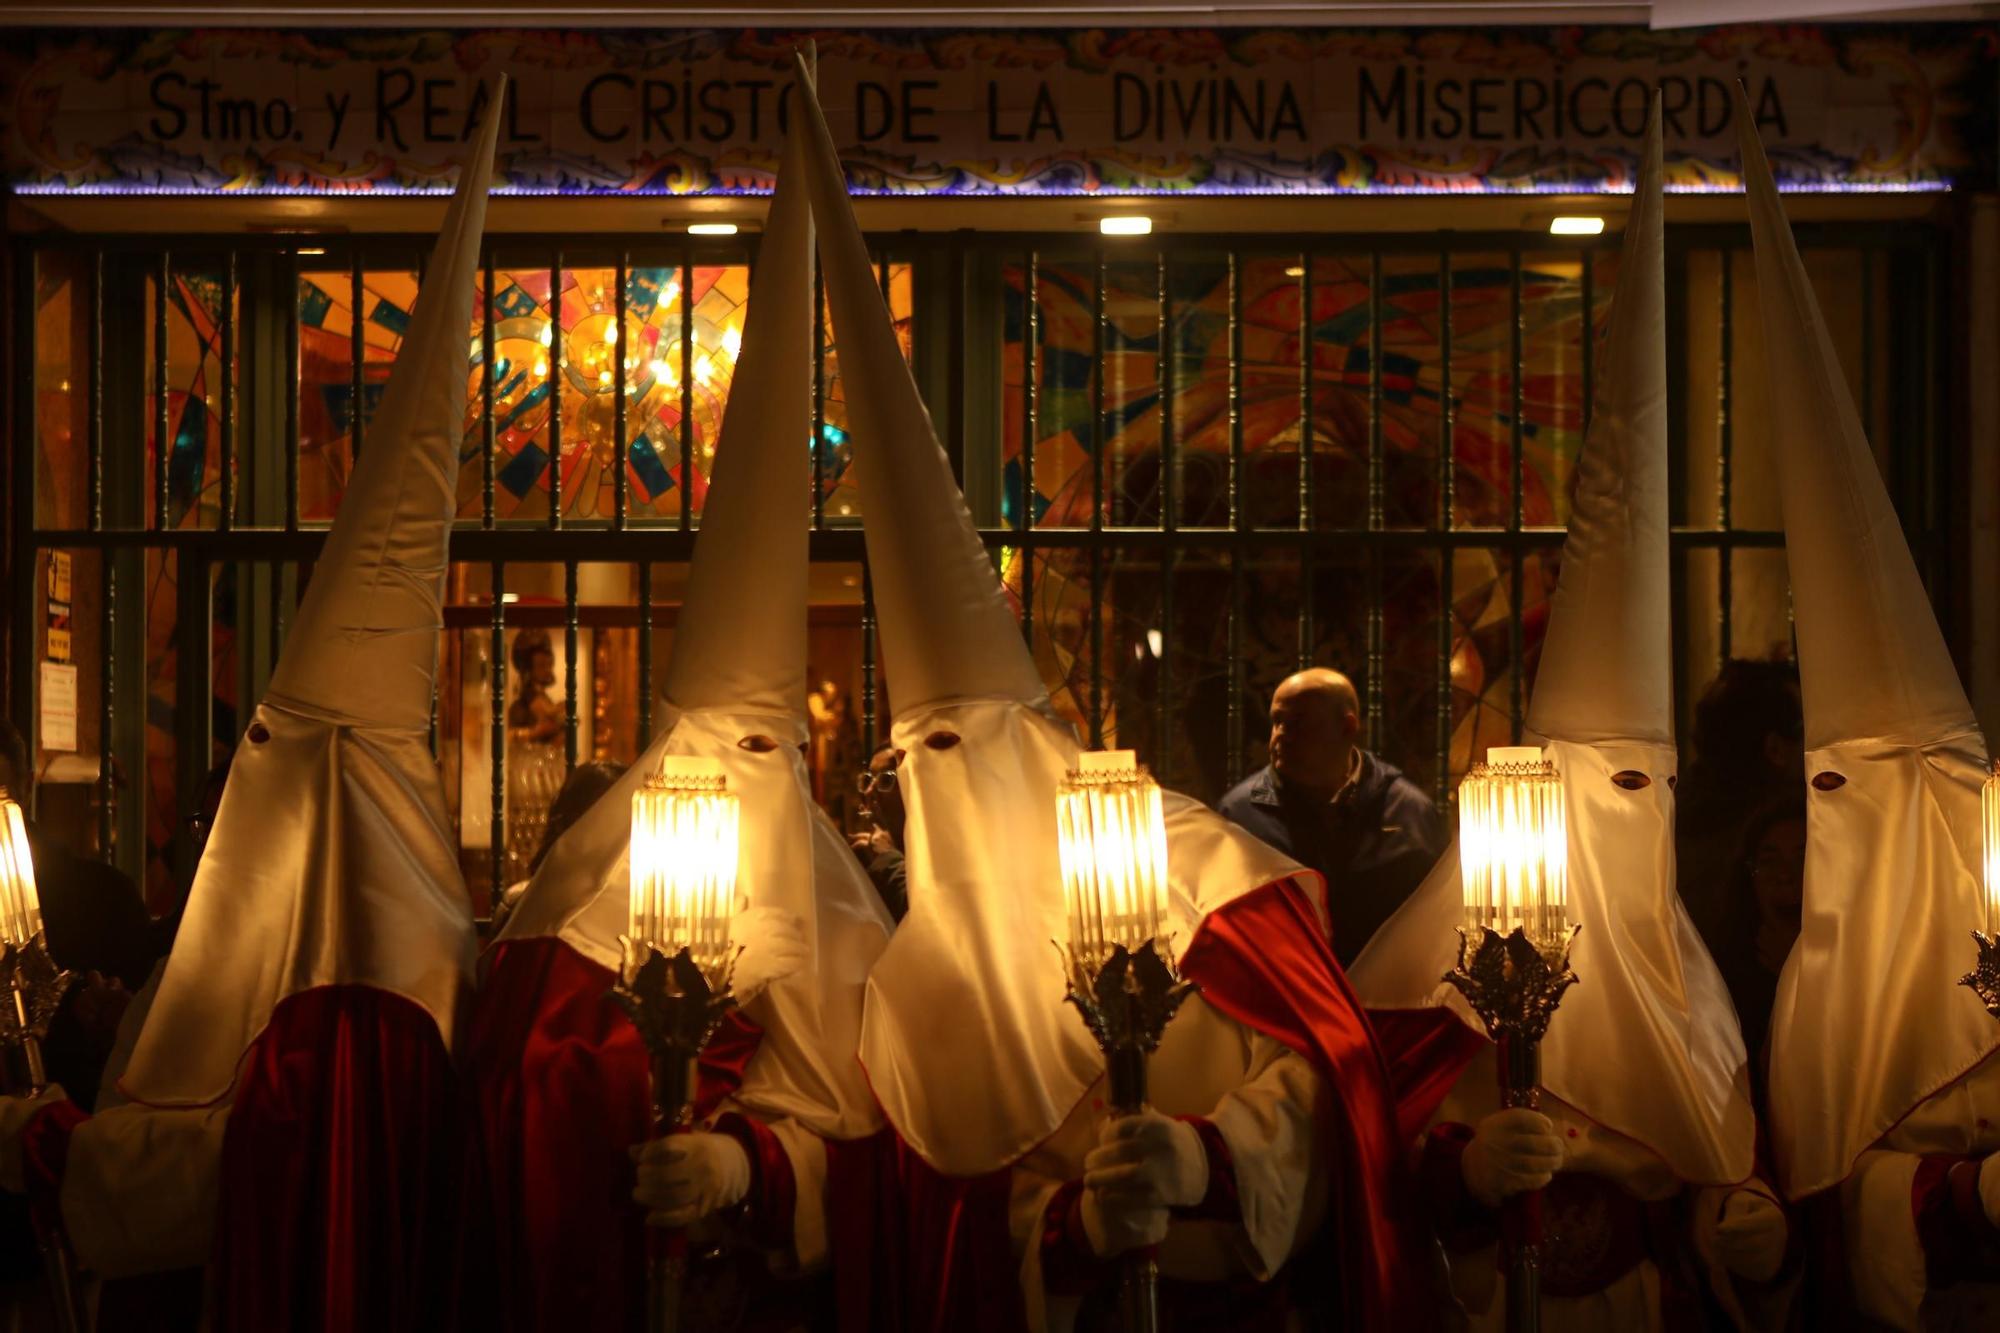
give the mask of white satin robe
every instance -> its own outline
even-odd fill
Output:
[[[1910,1190],[1923,1156],[1979,1156],[2000,1151],[2000,1056],[1994,1056],[1920,1105],[1860,1158],[1840,1189],[1848,1264],[1856,1303],[1869,1317],[1896,1329],[1985,1330],[2000,1328],[2000,1283],[1963,1283],[1935,1293],[1929,1293],[1924,1254],[1915,1226]]]

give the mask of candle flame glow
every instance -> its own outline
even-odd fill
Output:
[[[1983,891],[1986,922],[1985,928],[1989,936],[2000,936],[2000,762],[1996,764],[1984,783],[1982,795],[1983,833]]]
[[[43,927],[31,853],[28,844],[22,808],[8,794],[4,787],[0,787],[0,944],[19,948],[27,945],[41,933]]]
[[[712,978],[718,975],[729,954],[729,926],[735,913],[739,834],[739,801],[726,787],[726,776],[718,761],[668,756],[660,769],[632,798],[632,831],[629,854],[630,939],[671,956],[686,947],[696,965]]]
[[[1072,953],[1080,963],[1100,967],[1116,945],[1134,949],[1165,934],[1169,882],[1162,792],[1131,751],[1084,753],[1078,771],[1069,775],[1058,793],[1059,854]]]
[[[1466,929],[1488,928],[1504,936],[1518,926],[1531,942],[1542,948],[1558,947],[1568,932],[1566,885],[1567,839],[1563,787],[1553,764],[1537,747],[1497,747],[1488,751],[1487,762],[1473,766],[1459,789],[1459,844]]]

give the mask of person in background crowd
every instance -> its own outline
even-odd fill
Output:
[[[551,802],[539,844],[527,866],[530,876],[539,868],[560,836],[580,818],[625,772],[625,765],[604,761],[591,761],[576,765]],[[506,889],[494,910],[492,928],[496,933],[527,887],[529,879],[522,879]]]
[[[906,811],[897,771],[904,753],[893,745],[882,745],[871,758],[867,769],[857,775],[863,813],[873,825],[869,831],[852,836],[851,844],[893,919],[900,922],[907,909],[907,872],[903,850]]]
[[[1761,1115],[1765,1104],[1767,1044],[1778,979],[1801,930],[1807,827],[1802,793],[1794,791],[1753,811],[1742,825],[1738,856],[1728,871],[1723,929],[1704,937],[1728,985],[1751,1060],[1750,1071]]]
[[[1713,948],[1736,927],[1738,915],[1732,892],[1735,860],[1743,846],[1746,819],[1776,801],[1797,795],[1804,777],[1803,725],[1798,668],[1791,662],[1730,659],[1704,690],[1695,706],[1691,757],[1676,791],[1678,885],[1684,903]]]
[[[1351,680],[1337,671],[1314,667],[1285,679],[1271,701],[1270,763],[1228,792],[1216,806],[1222,815],[1326,877],[1332,946],[1343,967],[1350,964],[1377,929],[1415,891],[1447,844],[1447,832],[1430,798],[1391,764],[1360,747],[1360,700]]]

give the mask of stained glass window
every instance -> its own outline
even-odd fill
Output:
[[[145,361],[148,390],[147,411],[147,521],[157,526],[161,410],[163,405],[168,445],[165,475],[167,484],[166,527],[216,527],[220,511],[222,387],[225,374],[234,375],[235,367],[224,368],[221,352],[225,283],[220,264],[178,261],[167,266],[165,383],[159,380],[158,323],[150,313],[146,324]],[[156,311],[158,276],[148,275],[146,296],[148,312]],[[238,314],[232,300],[230,318]]]

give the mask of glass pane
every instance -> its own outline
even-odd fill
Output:
[[[1104,374],[1105,524],[1120,527],[1158,527],[1160,523],[1160,331],[1157,259],[1151,258],[1106,263]]]
[[[299,356],[299,515],[304,522],[329,522],[337,511],[352,463],[353,379],[353,321],[351,276],[345,271],[301,272],[298,280]]]
[[[1548,252],[1525,255],[1522,262],[1522,522],[1529,526],[1561,525],[1568,521],[1572,475],[1583,441],[1587,409],[1584,395],[1583,360],[1585,341],[1597,327],[1593,313],[1607,311],[1610,292],[1615,282],[1615,258],[1579,253]],[[1584,264],[1591,263],[1593,312],[1588,316],[1583,306]]]
[[[1383,662],[1379,680],[1366,684],[1381,717],[1378,751],[1382,758],[1397,766],[1421,788],[1435,793],[1449,788],[1439,777],[1442,762],[1449,780],[1449,727],[1440,728],[1440,571],[1444,557],[1439,552],[1383,550],[1380,555]],[[1349,609],[1349,624],[1362,619]]]
[[[1788,660],[1794,655],[1788,576],[1783,548],[1740,548],[1731,553],[1732,569],[1729,610],[1731,629],[1730,656],[1766,660]]]
[[[1440,520],[1440,460],[1444,428],[1443,365],[1444,318],[1438,258],[1430,255],[1384,255],[1380,263],[1380,387],[1384,526],[1395,528],[1435,528]],[[1334,494],[1340,506],[1333,515],[1337,526],[1367,527],[1367,468],[1369,391],[1368,261],[1356,258],[1335,266],[1332,275],[1339,302],[1334,320],[1336,350],[1345,346],[1343,390],[1333,403],[1342,451]],[[1454,323],[1452,385],[1455,409],[1465,394],[1460,380],[1458,332]],[[1458,296],[1454,286],[1452,316],[1457,320]]]
[[[823,393],[820,414],[819,462],[824,515],[829,524],[858,522],[864,502],[848,471],[852,456],[845,392],[840,375],[835,331],[829,311],[822,305],[823,344],[821,374]],[[913,355],[914,323],[913,267],[908,261],[889,261],[886,265],[887,298],[890,314],[906,360]],[[878,278],[885,271],[878,265]]]
[[[166,331],[166,385],[157,383],[157,327],[153,318],[158,288],[157,268],[147,277],[145,343],[147,395],[146,436],[148,527],[157,515],[157,474],[159,415],[164,394],[168,440],[168,526],[175,528],[215,527],[220,501],[220,413],[223,376],[235,374],[235,367],[225,369],[220,360],[224,278],[221,261],[197,257],[183,261],[178,255],[169,273]]]
[[[1173,302],[1171,340],[1175,393],[1175,438],[1179,456],[1172,461],[1178,472],[1179,522],[1184,526],[1225,526],[1230,522],[1229,503],[1230,434],[1229,423],[1229,285],[1227,261],[1221,257],[1177,258],[1170,269]]]
[[[35,523],[42,528],[84,528],[88,526],[89,304],[92,263],[90,254],[51,250],[35,256],[35,375],[37,455]]]
[[[1241,500],[1247,525],[1260,528],[1295,528],[1299,525],[1300,353],[1300,264],[1287,257],[1246,257],[1240,262],[1242,363],[1240,375],[1241,425],[1245,458]]]
[[[1313,401],[1312,405],[1314,526],[1321,529],[1366,527],[1370,328],[1370,268],[1366,257],[1315,257],[1312,262]],[[1422,424],[1435,416],[1435,405],[1427,415],[1405,390],[1393,398],[1385,395],[1385,470],[1389,512],[1399,515],[1394,524],[1425,523],[1435,504],[1421,490],[1429,470],[1434,470],[1436,427],[1425,437]],[[1398,344],[1422,337],[1426,325],[1421,317],[1400,310],[1392,324]],[[1395,363],[1385,342],[1385,361]],[[1389,261],[1409,268],[1409,260]]]
[[[1546,625],[1548,594],[1554,589],[1557,561],[1553,552],[1527,552],[1522,558],[1518,600],[1511,558],[1504,549],[1471,547],[1455,551],[1452,606],[1455,634],[1451,665],[1453,724],[1450,765],[1453,782],[1491,746],[1512,744],[1515,733],[1515,677],[1521,674],[1520,699],[1525,706]],[[1516,616],[1520,620],[1521,663],[1512,655]]]
[[[336,514],[352,469],[357,415],[365,450],[367,424],[374,416],[414,310],[419,281],[414,268],[369,268],[363,272],[359,295],[362,360],[358,403],[355,398],[354,335],[357,326],[356,295],[351,268],[302,271],[298,291],[300,330],[300,515],[303,522],[329,522]]]

